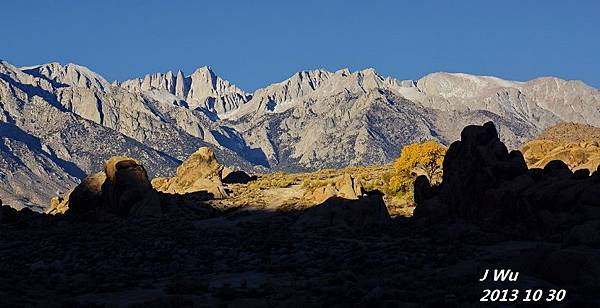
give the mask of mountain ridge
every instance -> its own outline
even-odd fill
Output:
[[[251,172],[271,170],[301,171],[355,165],[388,163],[398,156],[403,145],[432,138],[446,145],[457,139],[463,126],[493,121],[497,124],[502,139],[510,148],[516,148],[549,126],[565,121],[600,126],[600,91],[580,81],[568,81],[552,77],[537,78],[526,82],[510,81],[491,76],[478,76],[461,73],[434,72],[416,80],[403,80],[380,75],[372,68],[352,72],[346,68],[333,72],[323,69],[296,72],[286,79],[249,93],[217,75],[210,66],[202,66],[186,77],[183,71],[147,74],[143,77],[110,83],[102,76],[81,65],[53,63],[18,68],[3,60],[0,65],[2,122],[15,124],[17,128],[45,142],[57,143],[50,148],[67,149],[69,142],[76,140],[82,147],[85,138],[68,132],[79,124],[87,129],[89,147],[105,146],[104,138],[124,141],[117,148],[126,153],[130,147],[143,149],[153,158],[141,160],[158,162],[146,168],[152,176],[173,174],[175,165],[203,146],[213,147],[220,161],[237,169],[244,169]],[[70,150],[55,150],[58,158],[74,164],[86,173],[91,171],[89,160],[104,161],[109,151],[87,157],[70,155]],[[74,126],[57,127],[60,137],[50,137],[37,127],[41,125],[57,126],[52,117],[68,119]],[[33,105],[41,106],[39,114],[21,112]]]

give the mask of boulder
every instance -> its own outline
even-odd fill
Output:
[[[307,190],[304,195],[303,198],[310,203],[319,204],[332,197],[337,197],[351,200],[355,200],[363,195],[363,188],[359,181],[356,181],[350,174],[343,174],[334,180],[334,183],[330,183],[326,185]]]
[[[217,179],[221,180],[221,173],[224,167],[220,164],[218,162],[213,150],[207,147],[201,147],[195,152],[178,167],[176,172],[178,183],[182,185],[190,185],[198,179],[200,178],[211,179]]]
[[[221,174],[226,174],[223,178],[222,182],[226,184],[247,184],[248,182],[256,180],[258,178],[255,176],[251,176],[246,173],[246,172],[239,170],[237,171],[224,172]]]
[[[600,181],[600,164],[596,169],[591,175],[595,180]]]
[[[221,178],[224,179],[231,173],[235,171],[231,168],[226,166],[225,165],[221,171]]]
[[[323,202],[328,199],[336,196],[338,192],[333,185],[325,185],[327,186],[322,186],[309,190],[304,194],[303,198],[309,202],[318,204]]]
[[[206,191],[212,194],[214,198],[225,198],[227,195],[221,178],[224,168],[217,160],[213,150],[207,147],[202,147],[195,152],[177,168],[176,176],[168,178],[161,178],[157,180],[153,180],[152,185],[157,191],[174,194],[183,194],[201,191]]]
[[[551,177],[569,177],[573,175],[566,163],[560,160],[554,160],[547,163],[543,169],[545,175]]]
[[[160,202],[157,193],[152,187],[147,175],[145,168],[137,161],[128,157],[119,156],[110,158],[105,164],[104,172],[106,175],[106,179],[102,185],[102,195],[105,207],[110,211],[123,216],[131,216],[135,217],[144,216],[157,216],[161,214]]]
[[[495,126],[491,121],[481,126],[471,125],[466,127],[461,134],[461,140],[452,143],[447,152],[443,164],[443,180],[439,189],[441,200],[448,204],[448,209],[453,215],[478,217],[478,205],[487,202],[481,192],[497,187],[500,183],[511,180],[527,172],[527,167],[522,155],[514,151],[509,153],[504,144],[499,140]]]
[[[158,177],[151,180],[151,185],[156,189],[162,187],[167,184],[170,178],[166,177]]]
[[[349,174],[345,174],[340,177],[336,183],[337,196],[347,199],[355,200],[363,193],[355,191],[360,187],[356,185],[354,178]]]
[[[415,179],[414,186],[414,197],[415,203],[422,203],[428,199],[429,199],[432,194],[432,188],[428,178],[424,175],[420,175]]]
[[[573,172],[573,174],[574,178],[579,179],[585,179],[589,177],[590,175],[590,171],[587,169],[579,169]]]
[[[131,158],[120,156],[110,158],[105,164],[104,171],[89,176],[78,185],[67,193],[64,198],[56,197],[51,200],[51,207],[46,213],[53,214],[61,214],[77,215],[96,214],[100,212],[110,212],[118,215],[135,217],[144,216],[157,216],[161,214],[160,200],[157,193],[152,187],[148,179],[146,171],[142,164]]]
[[[1,198],[0,200],[0,223],[8,223],[13,222],[16,220],[17,216],[17,210],[7,205],[3,205]]]
[[[68,210],[70,214],[79,214],[92,211],[101,207],[103,203],[102,194],[102,185],[106,178],[105,172],[101,171],[87,177],[78,185],[65,194],[64,198],[58,197],[52,198],[50,209],[46,212],[49,214],[65,214]]]
[[[530,167],[543,168],[552,161],[557,160],[563,161],[573,171],[585,169],[594,170],[600,165],[600,149],[598,140],[600,129],[593,127],[574,123],[568,124],[563,123],[547,129],[539,136],[532,140],[524,144],[521,148],[527,163]]]

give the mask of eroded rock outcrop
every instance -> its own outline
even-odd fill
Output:
[[[217,160],[213,150],[207,147],[202,147],[195,152],[178,167],[176,176],[168,178],[157,178],[152,180],[152,185],[156,190],[167,193],[176,194],[182,194],[203,191],[207,191],[215,196],[213,198],[226,198],[227,194],[223,185],[222,178],[224,167]]]
[[[415,185],[415,199],[418,204],[413,215],[417,217],[428,217],[436,219],[461,219],[471,221],[493,229],[520,232],[529,236],[551,236],[572,230],[574,238],[585,238],[582,232],[599,232],[596,224],[588,225],[584,228],[577,226],[600,217],[600,172],[596,171],[590,177],[588,172],[577,172],[575,175],[563,161],[552,161],[545,165],[544,169],[527,169],[523,156],[517,151],[509,152],[499,138],[493,123],[489,122],[481,126],[467,126],[461,134],[461,140],[453,143],[446,154],[443,166],[443,183],[438,187],[428,187],[421,178],[419,185]]]
[[[81,183],[66,194],[64,198],[53,198],[50,209],[46,213],[53,214],[66,213],[72,215],[83,215],[91,213],[105,212],[127,217],[156,216],[161,214],[160,202],[157,192],[152,188],[145,169],[140,162],[128,157],[116,156],[106,161],[104,171],[89,176]]]
[[[158,195],[151,185],[144,167],[137,161],[128,157],[118,156],[112,158],[106,162],[104,171],[106,178],[102,186],[102,195],[105,206],[111,211],[123,216],[155,216],[160,215],[161,211]]]
[[[307,190],[303,197],[306,201],[317,203],[315,204],[321,203],[332,197],[338,197],[350,200],[355,200],[363,195],[363,189],[361,183],[357,181],[349,174],[345,174],[337,178],[333,183],[332,183]]]
[[[65,214],[69,209],[71,213],[82,213],[91,211],[102,206],[102,186],[106,179],[105,171],[101,171],[86,178],[79,184],[65,194],[64,198],[58,197],[52,198],[50,209],[46,212],[49,214]]]

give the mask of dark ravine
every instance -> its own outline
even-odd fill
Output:
[[[378,307],[401,306],[479,306],[484,289],[566,289],[567,295],[561,305],[598,307],[600,287],[599,186],[598,173],[571,172],[557,161],[543,169],[528,170],[519,152],[508,152],[491,122],[481,126],[469,126],[462,131],[461,139],[451,145],[444,163],[444,178],[440,187],[431,187],[422,177],[416,181],[415,198],[418,204],[413,218],[389,218],[377,193],[354,200],[331,199],[318,206],[304,210],[273,211],[266,208],[219,209],[212,206],[206,195],[184,194],[178,196],[160,193],[160,215],[114,214],[106,213],[82,216],[77,214],[45,215],[3,206],[0,213],[0,303],[12,306],[34,305],[59,306],[69,305],[240,306],[341,306]],[[519,272],[518,281],[510,282],[478,282],[486,269],[508,269]],[[125,162],[118,170],[131,170],[140,180],[137,165]],[[130,195],[123,190],[133,204],[145,194]],[[121,206],[111,202],[109,209]]]

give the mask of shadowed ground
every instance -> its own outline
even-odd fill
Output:
[[[519,151],[509,152],[499,140],[494,124],[466,127],[460,140],[452,144],[444,162],[444,179],[440,186],[431,187],[426,178],[419,177],[415,183],[415,218],[390,217],[381,195],[375,192],[355,196],[351,176],[343,176],[336,195],[315,206],[288,206],[300,197],[298,186],[266,189],[255,199],[227,192],[231,199],[211,200],[215,196],[205,192],[179,194],[157,193],[150,188],[142,166],[131,160],[125,165],[116,160],[114,172],[110,172],[110,160],[105,167],[108,180],[98,192],[115,198],[102,199],[101,207],[86,212],[52,216],[0,207],[0,304],[10,306],[120,306],[139,305],[160,306],[303,307],[310,306],[365,307],[432,306],[479,307],[484,289],[520,290],[522,299],[526,289],[544,290],[543,306],[559,304],[545,300],[550,289],[565,289],[567,294],[562,304],[575,307],[600,305],[600,273],[600,172],[573,172],[561,161],[550,162],[544,169],[528,169]],[[487,269],[509,269],[519,272],[518,280],[509,282],[478,281]],[[232,207],[225,204],[244,197],[261,202]],[[138,200],[152,200],[152,212],[148,205]],[[122,200],[137,201],[134,207]],[[144,183],[144,191],[135,183]],[[69,210],[79,206],[73,202]]]

